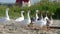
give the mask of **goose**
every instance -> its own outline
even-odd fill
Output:
[[[47,24],[45,25],[50,26],[53,24],[52,14],[50,17],[50,20],[47,15],[46,13],[46,17],[43,19],[47,21]]]
[[[38,10],[36,10],[36,21],[39,19],[38,14]]]
[[[50,20],[47,15],[47,12],[46,15],[44,18],[44,20],[46,20],[47,24],[46,22],[46,26],[49,26],[50,22]]]
[[[33,23],[39,19],[38,14],[38,10],[36,10],[35,17],[31,18],[31,20]]]
[[[29,25],[31,22],[30,16],[29,15],[30,11],[28,11],[27,16],[27,18],[22,21],[19,22],[22,28],[23,27],[26,25]]]
[[[0,23],[1,22],[11,21],[10,20],[8,13],[9,8],[7,8],[6,11],[6,16],[0,19]]]
[[[21,17],[20,17],[15,20],[16,22],[20,22],[20,21],[24,20],[24,16],[23,15],[24,11],[21,11]]]
[[[47,22],[45,22],[47,21],[43,19],[43,16],[41,12],[41,19],[37,21],[34,23],[36,26],[40,26],[41,27],[45,26]]]
[[[47,25],[50,26],[53,24],[53,20],[51,15],[49,20],[48,18],[47,21]]]

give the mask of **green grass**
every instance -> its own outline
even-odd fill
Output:
[[[47,2],[49,3],[43,2],[45,3],[41,2],[39,3],[41,4],[37,4],[30,7],[23,7],[23,8],[18,6],[12,5],[14,6],[9,7],[9,14],[10,18],[16,19],[16,18],[20,17],[20,14],[22,10],[26,11],[24,13],[25,19],[27,16],[27,11],[30,10],[31,12],[30,13],[30,17],[31,17],[35,16],[35,12],[38,8],[39,12],[39,16],[40,16],[40,12],[44,13],[43,14],[44,16],[47,10],[49,12],[47,13],[50,17],[53,12],[55,14],[53,18],[58,18],[56,17],[57,15],[60,16],[59,13],[60,15],[60,3],[53,3]],[[6,6],[0,6],[0,18],[5,16]],[[58,12],[57,13],[57,11],[58,11]]]
[[[22,9],[20,7],[16,6],[11,6],[13,7],[9,7],[9,12],[8,10],[9,16],[11,19],[15,19],[19,17],[20,17],[21,11],[24,10],[25,12],[24,13],[25,19],[27,15],[27,10],[24,9],[26,8]],[[0,6],[0,18],[1,18],[5,16],[5,12],[7,7],[5,6]]]

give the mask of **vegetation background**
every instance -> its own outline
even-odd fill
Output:
[[[45,17],[45,14],[48,10],[48,13],[47,13],[49,17],[53,14],[51,13],[54,13],[53,18],[56,19],[60,19],[60,2],[53,2],[45,1],[41,0],[40,3],[35,3],[35,5],[33,5],[30,7],[22,7],[14,5],[12,6],[9,5],[8,8],[9,6],[9,14],[10,18],[14,18],[13,19],[20,17],[20,13],[22,10],[26,12],[24,12],[25,19],[26,17],[27,14],[26,14],[29,9],[31,11],[30,15],[32,18],[35,14],[35,11],[38,10],[39,10],[39,15],[40,17],[40,12],[42,12]],[[0,17],[6,16],[5,15],[5,11],[7,6],[5,5],[0,5]]]

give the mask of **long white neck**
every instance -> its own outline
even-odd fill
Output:
[[[27,14],[28,23],[26,24],[30,24],[31,22],[31,20],[29,14],[29,10]]]
[[[8,13],[8,9],[6,9],[6,14],[7,20],[10,20]]]
[[[6,17],[8,17],[9,19],[8,10],[6,10],[6,11]]]
[[[23,12],[21,12],[21,17],[25,17],[23,15]]]
[[[36,12],[36,22],[38,18],[38,14]]]

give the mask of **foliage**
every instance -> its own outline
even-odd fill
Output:
[[[53,18],[55,18],[56,20],[57,16],[57,15],[60,16],[59,13],[60,15],[60,2],[50,2],[46,1],[42,1],[38,4],[33,5],[30,7],[21,7],[13,5],[14,6],[8,7],[10,8],[9,12],[10,18],[16,18],[20,17],[20,13],[23,9],[25,11],[24,14],[25,18],[27,14],[26,14],[29,9],[31,11],[30,16],[33,17],[33,15],[34,15],[36,10],[37,10],[41,11],[38,13],[42,12],[43,14],[46,13],[47,10],[48,12],[49,17],[53,12],[55,14]],[[5,15],[6,6],[0,6],[0,17],[6,16]],[[59,18],[60,18],[60,17],[57,17]]]

